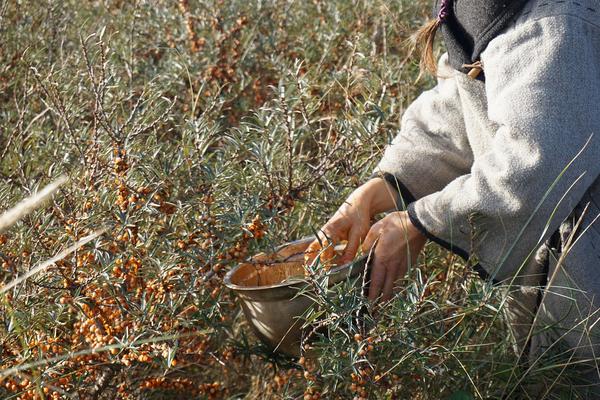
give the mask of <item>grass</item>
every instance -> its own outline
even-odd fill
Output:
[[[368,178],[385,145],[395,136],[403,110],[419,92],[433,84],[432,77],[415,83],[419,68],[404,43],[429,14],[429,1],[226,1],[130,2],[115,0],[82,3],[68,0],[41,5],[34,1],[0,2],[0,209],[4,212],[62,175],[69,177],[47,203],[10,220],[0,238],[0,281],[5,288],[0,296],[0,398],[24,399],[353,398],[500,398],[517,376],[525,386],[550,367],[522,377],[501,312],[502,290],[481,282],[462,261],[430,243],[403,289],[387,306],[365,313],[365,301],[352,283],[338,286],[317,298],[318,309],[306,320],[323,325],[311,345],[319,358],[297,360],[269,353],[251,334],[234,297],[221,284],[225,272],[250,255],[309,234],[321,226],[350,192]],[[77,242],[104,227],[109,229],[82,246]],[[16,278],[41,265],[38,273],[15,283]],[[62,253],[65,257],[46,266],[44,262]],[[559,374],[559,383],[568,382],[567,374]]]

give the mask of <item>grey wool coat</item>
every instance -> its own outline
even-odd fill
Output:
[[[514,17],[512,22],[490,42],[480,56],[485,72],[485,80],[474,80],[449,66],[447,54],[440,58],[438,84],[432,89],[424,92],[405,110],[400,131],[388,147],[374,172],[393,177],[412,221],[426,236],[463,257],[476,257],[479,271],[484,278],[503,285],[517,284],[511,312],[519,317],[515,323],[515,335],[539,356],[566,347],[577,357],[592,359],[600,356],[600,227],[600,149],[600,0],[532,0]],[[593,372],[587,377],[599,384],[600,372]],[[537,327],[531,339],[525,338],[531,324]]]

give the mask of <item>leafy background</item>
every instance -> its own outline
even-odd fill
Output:
[[[0,281],[6,283],[95,230],[106,227],[108,231],[82,249],[0,296],[0,397],[8,399],[369,398],[463,399],[512,397],[543,372],[520,373],[501,311],[501,291],[479,280],[463,262],[430,243],[393,302],[364,315],[361,324],[354,318],[366,305],[354,286],[340,286],[320,294],[318,311],[308,321],[325,325],[311,345],[318,357],[295,359],[270,353],[253,337],[232,293],[221,284],[225,273],[250,255],[310,234],[320,227],[352,190],[368,179],[386,144],[395,136],[403,110],[419,92],[433,84],[431,76],[415,83],[418,65],[405,43],[430,14],[428,1],[346,1],[216,0],[198,1],[0,1],[0,210],[5,210],[62,174],[71,178],[45,207],[31,214],[0,236]]]

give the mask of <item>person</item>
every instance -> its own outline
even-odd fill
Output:
[[[373,252],[369,298],[390,300],[398,283],[429,239],[464,258],[478,261],[474,267],[484,280],[509,287],[511,295],[506,305],[516,349],[534,364],[545,354],[567,348],[571,358],[590,361],[585,384],[595,387],[600,381],[595,354],[599,354],[600,228],[596,221],[600,212],[600,4],[595,0],[537,0],[523,1],[479,0],[437,1],[437,18],[421,31],[425,52],[421,64],[437,72],[437,85],[421,94],[403,113],[400,131],[385,151],[371,178],[355,190],[321,229],[321,236],[335,243],[348,240],[341,262],[350,262],[359,250]],[[432,66],[431,48],[436,29],[441,29],[447,52]],[[386,212],[383,218],[371,225],[373,216]]]

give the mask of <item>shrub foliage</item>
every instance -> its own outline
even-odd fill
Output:
[[[234,296],[221,285],[225,272],[252,254],[307,235],[320,227],[352,190],[368,178],[384,147],[396,133],[403,109],[430,80],[414,83],[418,64],[410,57],[404,43],[429,13],[428,1],[280,1],[276,0],[154,1],[66,1],[44,3],[27,0],[0,4],[0,207],[5,210],[64,173],[70,179],[46,206],[30,214],[0,236],[0,280],[4,285],[92,232],[105,227],[106,233],[0,296],[0,397],[21,399],[304,398],[480,398],[499,397],[516,379],[505,325],[497,309],[500,298],[456,258],[431,245],[407,278],[405,288],[390,304],[365,311],[365,300],[350,283],[321,292],[307,323],[321,324],[310,346],[319,357],[294,359],[269,353],[251,334]]]

